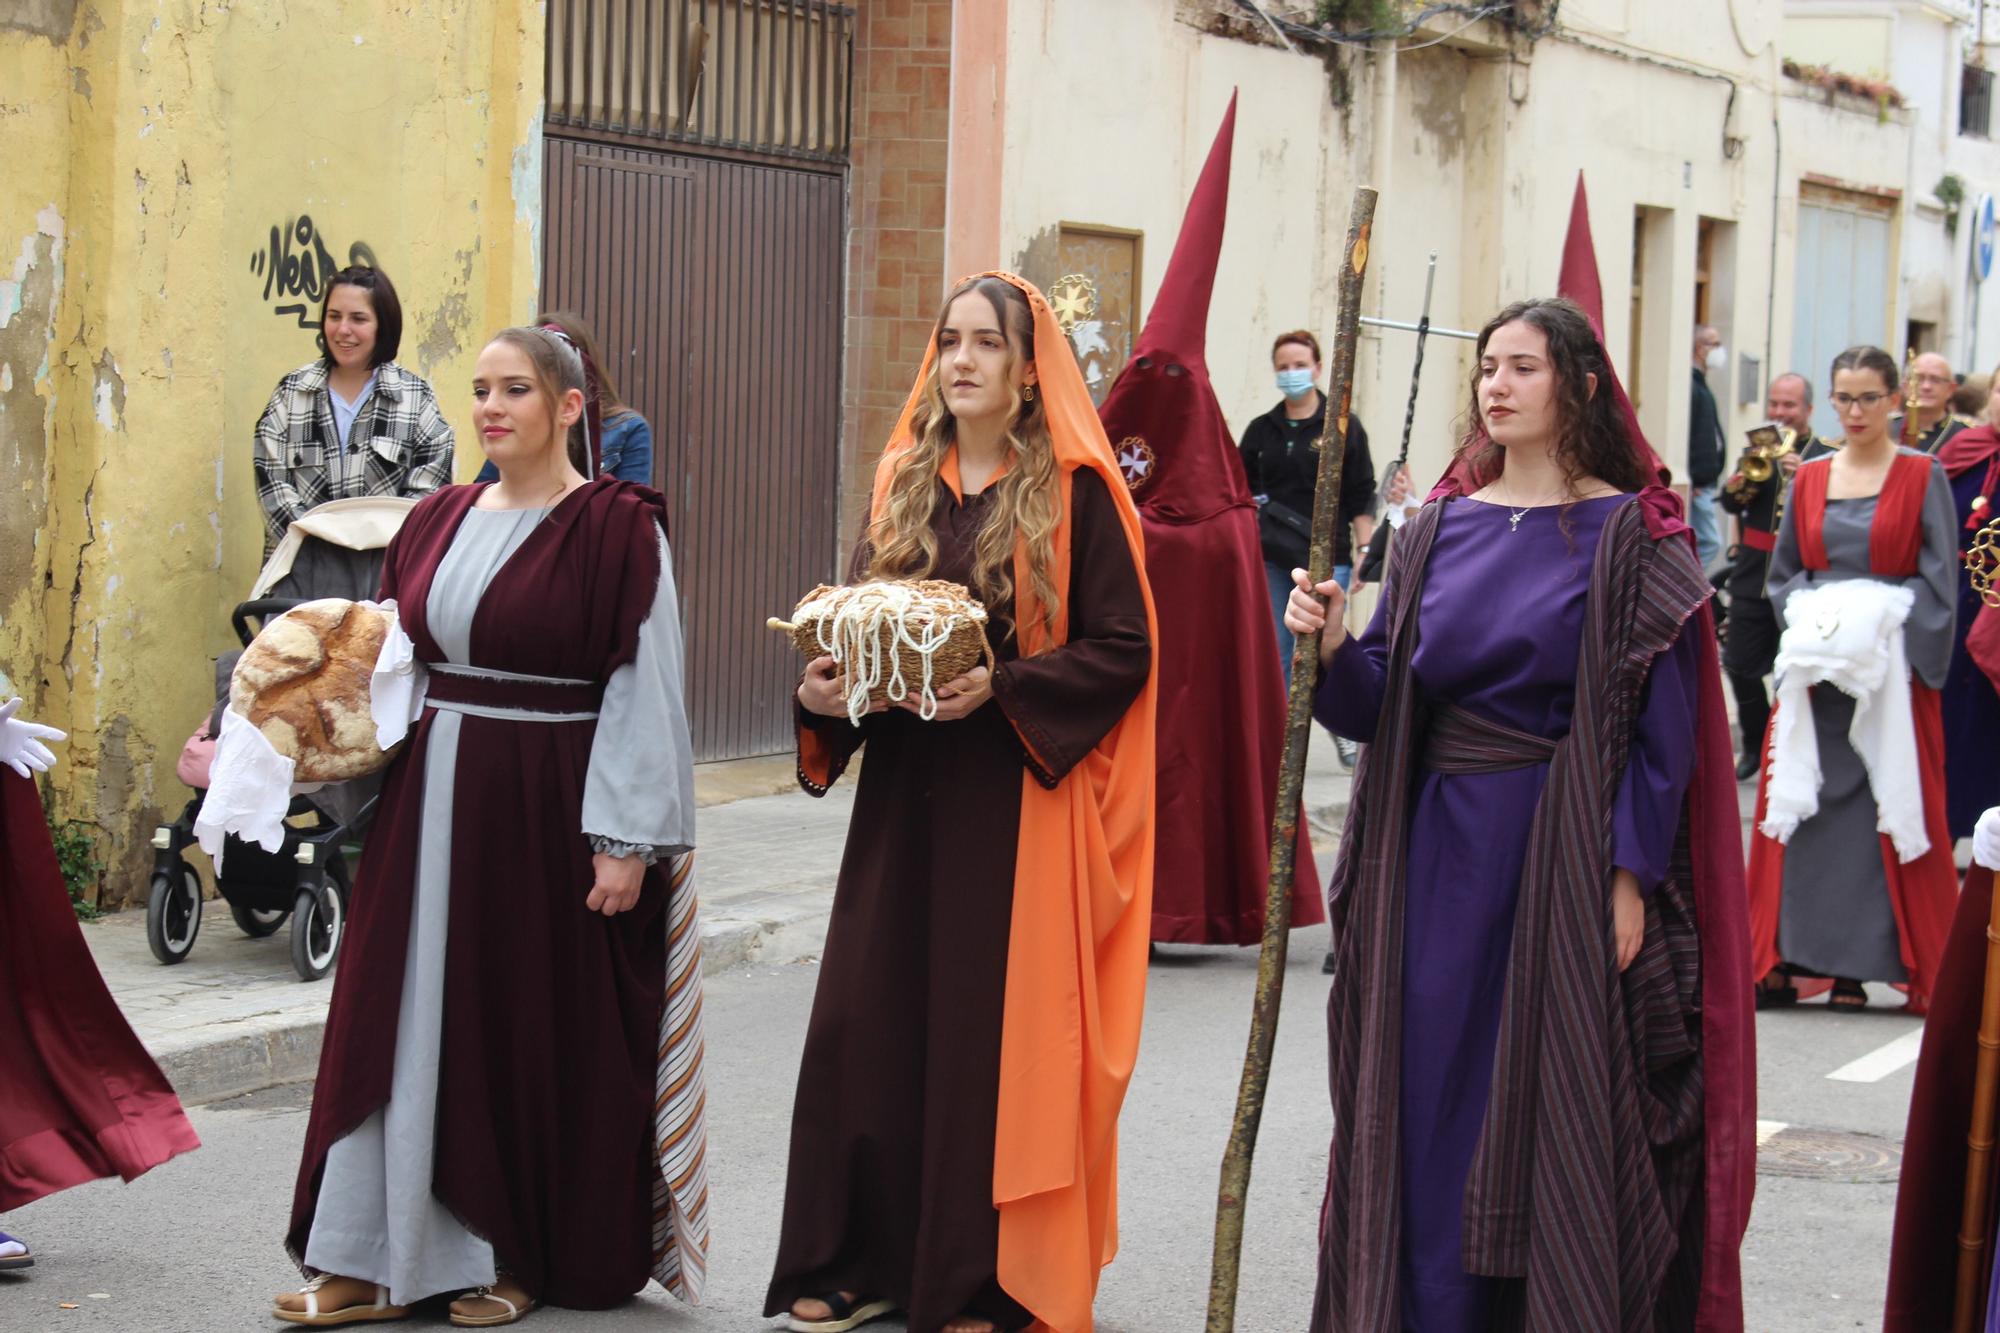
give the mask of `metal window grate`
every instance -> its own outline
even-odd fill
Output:
[[[1990,138],[1994,75],[1991,71],[1975,66],[1968,65],[1963,68],[1959,114],[1959,134]]]
[[[823,0],[549,0],[546,52],[547,127],[564,132],[661,141],[836,165],[845,164],[849,155],[855,9]]]

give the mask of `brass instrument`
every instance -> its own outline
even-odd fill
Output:
[[[1779,470],[1779,460],[1792,451],[1796,438],[1795,432],[1772,423],[1764,423],[1747,431],[1749,443],[1739,461],[1737,468],[1725,485],[1725,490],[1745,506],[1754,503],[1761,489]]]

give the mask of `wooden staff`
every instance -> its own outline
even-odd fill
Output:
[[[2000,891],[1994,892],[1987,930],[1988,952],[1974,1081],[1974,1100],[1969,1134],[1966,1184],[1961,1225],[1953,1333],[1976,1333],[1987,1294],[1989,1266],[1986,1236],[1990,1217],[1996,1100],[2000,1100]]]
[[[1221,1167],[1206,1333],[1233,1333],[1244,1214],[1255,1142],[1265,1096],[1282,995],[1291,917],[1290,906],[1313,690],[1318,674],[1319,633],[1296,637],[1291,673],[1286,734],[1274,812],[1262,938],[1248,1046],[1231,1134]],[[1355,191],[1340,270],[1329,401],[1321,437],[1308,566],[1315,586],[1331,577],[1354,369],[1363,280],[1377,192],[1364,188]]]

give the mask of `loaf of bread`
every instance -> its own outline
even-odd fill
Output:
[[[294,761],[296,783],[324,783],[348,780],[380,770],[392,754],[379,748],[370,703],[370,677],[394,619],[391,610],[336,598],[303,603],[266,624],[240,658],[231,680],[230,707],[248,719],[280,754]]]

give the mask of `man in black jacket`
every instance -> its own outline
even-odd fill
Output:
[[[1718,331],[1704,324],[1695,331],[1688,459],[1689,501],[1689,520],[1696,538],[1698,556],[1704,568],[1711,568],[1721,553],[1722,545],[1716,488],[1726,462],[1726,443],[1717,403],[1706,379],[1707,370],[1724,368],[1728,362]]]
[[[1772,476],[1760,483],[1750,483],[1739,470],[1724,485],[1720,504],[1739,519],[1740,533],[1724,587],[1728,600],[1728,619],[1721,661],[1736,698],[1742,742],[1736,773],[1740,782],[1757,776],[1771,707],[1764,682],[1775,662],[1780,632],[1775,610],[1767,595],[1768,568],[1782,514],[1782,503],[1798,464],[1834,451],[1814,436],[1810,423],[1814,391],[1804,376],[1794,372],[1774,377],[1768,389],[1766,416],[1771,422],[1795,431],[1793,451],[1780,459]]]

